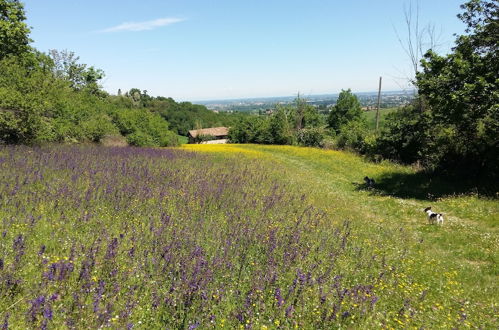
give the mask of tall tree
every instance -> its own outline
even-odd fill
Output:
[[[284,145],[292,143],[292,134],[291,129],[286,111],[283,107],[278,107],[275,112],[270,119],[269,124],[269,131],[273,139],[272,143],[277,144]]]
[[[499,5],[497,0],[471,0],[460,6],[465,11],[458,16],[466,25],[466,34],[459,36],[451,54],[441,57],[431,50],[426,54],[422,62],[423,71],[417,74],[417,84],[420,94],[424,96],[431,108],[435,124],[440,124],[444,126],[450,141],[447,153],[442,159],[446,159],[451,162],[457,161],[465,167],[478,169],[485,168],[492,170],[493,166],[495,174],[499,175],[499,72]]]
[[[53,71],[56,77],[63,79],[69,82],[72,88],[79,90],[86,89],[95,94],[99,90],[98,81],[104,77],[104,72],[91,66],[89,67],[85,64],[79,63],[79,57],[74,52],[66,50],[59,51],[57,50],[49,50],[49,55],[53,62],[54,62]]]
[[[25,22],[26,18],[23,4],[17,0],[0,0],[0,60],[9,55],[19,56],[29,50],[29,43],[32,41],[29,37],[30,29]]]
[[[466,24],[466,33],[457,37],[454,47],[449,55],[441,56],[431,50],[426,53],[421,63],[422,69],[415,77],[420,96],[425,98],[426,107],[422,114],[418,109],[417,104],[390,118],[386,131],[378,140],[379,152],[385,156],[406,162],[418,162],[428,169],[436,169],[465,177],[487,176],[487,182],[499,177],[499,38],[499,6],[497,0],[471,0],[462,5],[463,13],[457,16]]]
[[[328,120],[328,126],[333,129],[334,133],[339,133],[341,126],[342,126],[353,120],[358,120],[362,118],[362,111],[360,103],[356,95],[352,94],[351,90],[349,89],[347,90],[342,90],[338,98],[336,105],[332,109],[329,115]]]

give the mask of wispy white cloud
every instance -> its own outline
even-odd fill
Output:
[[[160,27],[165,26],[184,21],[186,19],[176,18],[162,18],[143,22],[126,22],[119,25],[104,29],[98,32],[105,33],[117,32],[126,31],[139,31],[152,30]]]

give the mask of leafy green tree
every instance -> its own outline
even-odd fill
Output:
[[[296,137],[298,144],[304,146],[317,147],[321,147],[326,135],[324,129],[320,127],[312,127],[310,128],[306,128],[296,131]]]
[[[295,98],[295,103],[296,107],[293,112],[294,112],[295,122],[295,129],[299,130],[303,128],[305,125],[304,121],[305,113],[307,106],[306,100],[300,97],[299,93],[296,99]]]
[[[365,153],[367,151],[368,145],[366,140],[368,139],[370,133],[366,120],[357,119],[356,120],[352,120],[341,126],[338,134],[336,137],[336,146],[341,149],[349,149],[354,150],[361,153]]]
[[[256,131],[256,119],[260,117],[248,117],[243,119],[242,119],[230,127],[228,134],[228,138],[231,143],[247,143],[254,142]]]
[[[0,142],[11,143],[27,143],[27,144],[50,141],[54,138],[53,126],[54,110],[54,100],[58,99],[67,86],[54,78],[40,67],[27,68],[18,57],[9,57],[0,61]]]
[[[7,143],[37,144],[47,142],[61,142],[98,141],[107,134],[114,134],[118,131],[107,114],[114,106],[106,100],[90,94],[77,92],[70,85],[68,81],[55,77],[48,64],[47,58],[33,51],[29,56],[17,57],[9,57],[0,61],[0,142]],[[37,59],[41,60],[37,65],[33,65]]]
[[[277,107],[275,113],[271,116],[269,124],[269,131],[273,139],[272,143],[282,145],[292,144],[293,140],[293,136],[286,111],[283,107]]]
[[[17,0],[0,0],[0,60],[9,55],[18,56],[29,51],[29,43],[32,41],[29,37],[30,29],[25,22],[26,18],[23,4]]]
[[[458,37],[452,54],[441,56],[430,50],[424,57],[422,64],[423,70],[416,75],[416,82],[420,93],[428,104],[432,113],[432,124],[436,127],[441,126],[445,132],[449,143],[435,165],[444,168],[459,167],[477,171],[486,171],[499,175],[499,78],[499,3],[493,0],[471,0],[460,6],[465,11],[458,16],[466,25],[466,34]]]
[[[136,88],[132,88],[126,95],[131,99],[134,106],[136,107],[140,106],[141,94],[141,93],[140,89]]]
[[[175,146],[179,144],[179,142],[176,134],[168,130],[168,123],[158,114],[146,109],[121,109],[114,112],[113,117],[113,121],[118,128],[121,134],[126,137],[129,144],[137,146]]]
[[[58,78],[68,81],[73,89],[78,90],[86,90],[92,94],[98,94],[100,88],[98,83],[104,76],[104,72],[91,66],[89,67],[85,64],[79,63],[79,57],[74,52],[65,50],[60,51],[56,50],[50,50],[49,55],[53,62],[53,73]]]
[[[342,126],[353,120],[358,120],[362,118],[362,112],[360,104],[357,97],[349,90],[342,90],[338,98],[336,105],[332,109],[328,117],[328,125],[336,134],[339,133],[341,126]]]
[[[317,109],[313,106],[307,103],[306,100],[299,95],[295,100],[294,107],[287,107],[288,115],[290,118],[294,118],[294,123],[292,122],[293,125],[296,130],[300,130],[304,128],[310,128],[320,126],[323,124],[322,118]]]

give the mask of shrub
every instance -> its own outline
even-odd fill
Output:
[[[140,131],[136,131],[126,136],[127,142],[131,145],[141,147],[151,146],[155,146],[156,144],[153,138],[148,134],[144,132]]]
[[[130,145],[141,146],[158,146],[162,147],[169,146],[178,146],[179,143],[177,135],[168,130],[168,124],[159,114],[153,113],[147,109],[122,109],[114,112],[114,121],[121,134],[125,136]]]
[[[83,134],[86,140],[94,142],[98,142],[104,137],[110,135],[115,135],[119,134],[119,132],[115,125],[112,123],[110,117],[104,114],[100,114],[95,116],[94,116],[85,121],[81,122],[81,127],[83,131]]]
[[[362,112],[360,103],[356,95],[352,94],[351,90],[350,89],[346,90],[342,90],[339,96],[336,104],[331,110],[328,117],[328,125],[337,135],[340,131],[341,127],[345,125],[351,121],[355,121],[360,120],[362,116]]]
[[[376,141],[375,153],[379,154],[385,158],[408,164],[418,163],[427,169],[434,169],[437,165],[449,152],[452,145],[452,139],[456,132],[437,123],[433,119],[432,113],[428,111],[422,112],[416,100],[413,105],[401,109],[388,115],[385,128]]]
[[[350,121],[340,127],[339,132],[336,138],[337,147],[341,149],[350,149],[362,152],[366,147],[366,139],[369,134],[369,130],[367,124],[364,120],[353,120],[355,121]]]
[[[298,143],[303,146],[319,147],[322,146],[323,141],[325,137],[325,132],[323,128],[313,127],[314,128],[309,128],[298,130],[296,133],[296,139]]]

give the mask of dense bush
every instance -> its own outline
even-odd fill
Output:
[[[317,147],[321,147],[325,138],[326,134],[324,129],[319,127],[314,127],[310,128],[306,128],[296,131],[296,139],[299,145],[306,146]]]
[[[267,144],[290,145],[298,144],[310,146],[319,146],[325,134],[322,118],[314,107],[307,105],[302,99],[297,98],[294,105],[290,106],[277,106],[272,114],[268,116],[250,116],[242,118],[231,126],[229,133],[229,140],[234,143],[254,143]]]
[[[168,130],[168,124],[161,116],[146,109],[121,109],[114,112],[114,120],[121,134],[127,138],[127,142],[131,145],[140,146],[176,146],[179,142],[176,134]]]
[[[371,133],[368,127],[366,122],[363,120],[353,120],[346,123],[339,128],[339,132],[336,138],[336,144],[338,148],[343,149],[347,149],[354,150],[358,151],[362,153],[367,151],[367,145],[366,139]]]
[[[171,146],[178,145],[177,135],[168,130],[168,123],[158,114],[146,109],[134,109],[120,108],[107,97],[90,89],[85,88],[76,90],[71,86],[71,82],[55,76],[51,68],[51,60],[42,54],[38,54],[28,60],[17,57],[9,57],[0,61],[0,116],[0,142],[11,143],[37,144],[47,142],[99,142],[103,137],[121,134],[125,136],[130,144],[140,146]]]
[[[469,177],[474,176],[499,177],[499,89],[497,75],[499,71],[499,50],[497,46],[497,22],[499,18],[499,6],[493,1],[483,1],[473,0],[461,6],[465,11],[459,16],[467,26],[466,35],[458,36],[453,52],[446,56],[440,56],[429,50],[422,62],[423,70],[417,74],[416,84],[420,97],[412,106],[392,115],[387,121],[387,129],[378,139],[378,153],[388,158],[407,163],[417,162],[429,170],[437,170]]]
[[[51,62],[43,55],[39,54],[28,61],[14,57],[9,57],[0,61],[0,121],[0,142],[9,143],[25,143],[29,144],[47,142],[80,141],[98,141],[103,135],[116,133],[117,131],[110,119],[106,114],[107,107],[105,101],[96,96],[81,92],[74,91],[66,81],[56,78],[45,64]]]
[[[352,94],[350,90],[343,90],[340,95],[338,103],[331,111],[327,119],[327,128],[325,117],[319,113],[318,109],[306,103],[306,101],[298,97],[293,105],[283,106],[277,106],[270,116],[247,117],[234,124],[229,131],[229,140],[234,143],[258,143],[267,144],[300,145],[304,146],[336,148],[354,150],[364,153],[370,153],[374,147],[374,133],[370,131],[363,117],[359,102],[356,96]]]
[[[146,91],[141,91],[135,87],[124,93],[119,92],[117,96],[110,96],[109,99],[117,108],[124,109],[147,109],[154,113],[159,114],[168,124],[170,130],[182,136],[187,136],[189,131],[197,128],[218,127],[229,127],[238,121],[248,116],[247,114],[237,113],[217,113],[208,109],[203,105],[193,104],[189,102],[176,102],[171,98],[161,97],[163,96],[155,97],[149,96]]]

